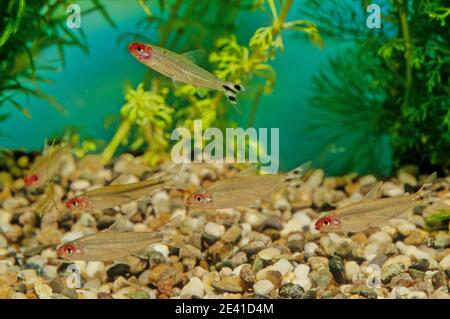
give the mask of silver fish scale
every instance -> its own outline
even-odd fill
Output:
[[[367,213],[380,215],[393,216],[400,214],[407,209],[421,203],[417,199],[416,201],[417,195],[407,195],[397,198],[385,198],[373,200],[366,200],[361,202],[353,203],[343,207],[336,210],[336,216],[343,217],[353,217],[354,215],[367,214]]]
[[[203,87],[221,91],[224,91],[222,86],[226,82],[218,78],[211,73],[197,65],[181,55],[175,53],[168,50],[156,47],[153,47],[153,52],[147,65],[170,78],[174,80],[190,84],[199,87]]]

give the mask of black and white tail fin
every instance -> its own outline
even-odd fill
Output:
[[[230,102],[230,103],[235,104],[237,103],[237,95],[241,92],[245,91],[245,89],[242,85],[230,82],[228,82],[223,85],[223,87],[225,96],[227,97]]]

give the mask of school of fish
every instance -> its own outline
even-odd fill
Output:
[[[314,224],[315,230],[321,232],[340,232],[345,234],[363,231],[369,228],[386,226],[391,219],[407,218],[412,208],[421,205],[432,205],[431,196],[432,186],[437,176],[433,172],[416,193],[387,198],[379,198],[379,192],[384,183],[379,182],[370,190],[362,200],[343,205],[319,217]],[[250,207],[258,204],[258,201],[269,201],[271,195],[287,187],[302,184],[302,178],[311,169],[311,162],[306,162],[290,172],[283,174],[259,174],[255,166],[242,170],[235,176],[213,182],[209,186],[195,190],[185,200],[186,206],[192,209],[211,210],[242,207]],[[127,256],[138,255],[150,244],[162,242],[172,244],[165,234],[169,228],[175,228],[180,222],[180,216],[173,219],[156,231],[146,232],[135,232],[127,230],[126,226],[129,216],[122,216],[107,229],[99,232],[92,233],[62,244],[57,249],[58,258],[69,260],[100,261],[110,260],[126,261]],[[126,182],[125,176],[120,176],[109,185],[89,190],[66,200],[66,208],[76,211],[102,210],[149,198],[156,190],[176,188],[171,180],[173,176],[166,175],[160,176],[154,175],[145,180],[136,182]],[[40,187],[45,187],[45,195],[42,201],[38,203],[36,209],[40,214],[57,207],[52,205],[54,193],[53,183],[62,162],[71,155],[70,147],[61,145],[53,147],[44,155],[36,159],[24,180],[25,185],[33,192]]]

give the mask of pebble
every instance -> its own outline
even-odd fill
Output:
[[[41,278],[38,278],[35,283],[34,286],[34,290],[36,293],[39,299],[50,299],[52,294],[52,289],[49,285],[45,284]]]
[[[308,258],[308,263],[314,271],[321,268],[325,268],[328,269],[329,265],[329,260],[325,257],[319,257],[316,256]]]
[[[219,238],[223,236],[225,232],[225,228],[223,225],[211,222],[208,222],[205,227],[205,232],[210,235],[216,238]]]
[[[359,280],[361,276],[361,272],[360,267],[356,261],[346,261],[344,265],[345,269],[345,276],[347,280],[351,282],[355,282]]]
[[[4,248],[8,246],[8,242],[6,238],[4,236],[0,234],[0,248]]]
[[[241,239],[242,235],[242,228],[237,225],[233,225],[224,233],[221,239],[226,243],[236,243]]]
[[[293,270],[294,267],[293,266],[287,259],[279,259],[274,265],[273,263],[272,269],[276,271],[278,271],[283,275]]]
[[[267,295],[274,289],[274,286],[272,282],[266,279],[256,282],[253,286],[253,289],[256,295],[266,296]]]
[[[232,275],[232,276],[227,277],[223,278],[220,282],[212,282],[212,287],[219,291],[223,292],[238,293],[242,292],[243,290],[241,280],[239,276]]]
[[[200,279],[196,277],[192,277],[188,283],[182,289],[180,295],[186,295],[201,297],[202,299],[205,293],[203,283]]]
[[[441,260],[439,264],[439,268],[445,271],[450,269],[450,255],[447,255],[446,257]]]
[[[407,245],[413,245],[417,246],[423,244],[427,238],[428,237],[428,233],[425,231],[421,229],[415,229],[409,236],[404,239],[404,243]]]
[[[169,248],[167,245],[158,243],[156,244],[152,244],[149,248],[150,253],[152,251],[160,253],[164,260],[168,260],[169,256]]]
[[[154,193],[152,197],[152,203],[156,214],[158,215],[162,213],[170,212],[170,198],[167,192],[165,191],[159,191],[155,193]]]
[[[275,248],[271,247],[270,248],[266,248],[258,252],[258,256],[262,259],[267,261],[271,260],[276,256],[280,255],[281,251]]]
[[[385,182],[384,182],[381,188],[381,193],[385,196],[392,197],[396,197],[400,196],[404,194],[404,190],[403,186],[395,184],[389,181]]]
[[[345,267],[343,262],[341,258],[337,256],[334,256],[330,258],[329,263],[329,269],[333,275],[334,278],[337,283],[341,285],[345,283],[346,276],[345,275]]]
[[[428,260],[426,259],[421,259],[411,265],[410,268],[422,271],[426,271],[429,267],[430,264]]]
[[[294,272],[297,280],[298,279],[303,279],[308,278],[309,272],[310,272],[310,268],[308,265],[304,264],[300,264],[296,266]]]
[[[83,191],[89,188],[90,186],[90,182],[87,180],[82,179],[78,179],[78,180],[72,182],[70,186],[71,189],[75,191]]]
[[[324,289],[328,287],[333,277],[332,273],[327,269],[321,268],[320,269],[312,271],[310,276],[312,280],[315,284],[317,286]]]
[[[446,232],[438,232],[438,233],[435,237],[433,245],[436,248],[445,248],[450,247],[450,235]]]
[[[392,278],[408,269],[411,263],[411,260],[407,256],[399,255],[398,256],[392,257],[387,260],[384,264],[381,269],[381,281],[386,284],[390,282]]]
[[[257,253],[265,248],[266,246],[263,242],[259,241],[253,241],[248,244],[242,247],[241,246],[241,251],[245,252],[247,255],[251,256]]]
[[[107,270],[107,274],[109,278],[114,278],[118,276],[122,276],[128,274],[130,271],[130,265],[121,263],[120,263],[114,265]]]
[[[416,225],[406,221],[401,220],[396,226],[397,229],[400,234],[404,236],[408,236],[412,234],[415,229],[416,231]]]
[[[285,284],[279,288],[279,296],[283,298],[294,299],[301,299],[304,295],[305,292],[301,285],[290,283],[286,283],[288,284]]]
[[[22,197],[8,197],[3,203],[3,207],[6,211],[10,212],[14,212],[18,208],[27,206],[29,203],[29,202],[26,198]]]
[[[313,242],[309,242],[305,244],[304,248],[305,252],[308,257],[313,256],[315,256],[316,252],[319,250],[319,246],[315,243]]]
[[[249,264],[243,264],[239,272],[239,276],[246,284],[250,284],[254,283],[255,279],[255,276]]]
[[[427,253],[421,250],[415,246],[407,245],[400,241],[396,241],[396,246],[402,254],[406,255],[413,258],[417,260],[422,259],[426,259],[430,262],[430,267],[433,268],[437,267],[437,262]]]

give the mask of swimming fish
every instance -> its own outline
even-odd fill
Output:
[[[149,195],[154,191],[167,185],[167,179],[161,177],[159,178],[155,178],[133,183],[125,184],[113,184],[87,191],[75,197],[71,198],[66,201],[66,207],[70,209],[84,209],[82,210],[96,209],[100,210],[114,207],[122,205]]]
[[[168,236],[165,232],[168,227],[174,227],[181,221],[181,216],[179,215],[173,218],[158,231],[148,232],[138,232],[126,231],[127,216],[122,216],[106,230],[84,236],[61,245],[57,249],[57,253],[58,257],[67,260],[100,261],[114,260],[119,261],[126,261],[126,257],[139,254],[150,244],[161,242],[166,242],[169,244],[170,239],[167,241],[163,240]]]
[[[139,61],[147,66],[172,79],[173,83],[177,87],[184,83],[192,85],[197,88],[197,92],[201,97],[206,94],[205,89],[216,90],[222,92],[232,104],[237,104],[237,94],[246,89],[240,84],[227,82],[217,77],[211,73],[197,65],[200,59],[200,50],[191,51],[181,55],[157,46],[138,42],[134,42],[128,45],[129,52]]]
[[[189,196],[185,202],[188,207],[208,209],[217,209],[232,208],[240,206],[247,206],[253,203],[258,199],[266,199],[270,194],[279,190],[294,182],[298,181],[310,167],[311,162],[308,162],[286,174],[262,175],[257,175],[254,167],[241,172],[235,177],[223,180],[217,181],[207,188],[201,188]]]
[[[342,206],[331,212],[327,213],[315,222],[315,229],[321,232],[341,232],[345,233],[362,231],[368,228],[375,227],[380,227],[388,224],[389,220],[406,218],[409,210],[419,205],[428,204],[427,200],[430,196],[432,183],[436,177],[436,173],[433,173],[419,190],[418,192],[401,196],[389,198],[377,198],[378,192],[382,185],[381,181],[367,194],[363,200]]]
[[[24,182],[27,187],[32,188],[37,188],[42,186],[55,175],[58,171],[61,165],[64,160],[71,156],[71,150],[69,146],[61,146],[51,146],[46,155],[39,156],[35,161],[24,178]]]

